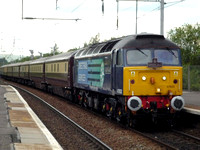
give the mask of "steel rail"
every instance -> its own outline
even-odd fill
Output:
[[[192,135],[185,133],[181,131],[175,130],[173,129],[172,131],[176,133],[190,138],[196,140],[200,142],[200,138],[198,137],[196,137]]]
[[[141,135],[157,143],[164,146],[168,149],[175,150],[179,150],[179,149],[167,143],[165,143],[155,137],[153,137],[149,135],[134,129],[130,128],[129,129],[136,133]]]

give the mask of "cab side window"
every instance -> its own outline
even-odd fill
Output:
[[[118,51],[117,52],[117,60],[116,65],[120,65],[119,66],[123,65],[123,54],[121,50],[120,50]]]

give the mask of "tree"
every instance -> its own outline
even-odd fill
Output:
[[[183,64],[198,65],[200,65],[200,24],[196,23],[198,24],[192,25],[186,24],[181,27],[175,28],[174,30],[170,30],[168,33],[168,38],[174,42],[181,48],[182,52],[182,56]]]
[[[84,46],[85,47],[86,47],[90,45],[95,44],[100,42],[100,36],[99,32],[96,36],[95,34],[95,37],[92,37],[89,42],[90,43],[86,43],[85,41]]]
[[[0,66],[5,65],[8,63],[6,59],[4,58],[0,58]]]
[[[59,48],[55,42],[55,44],[52,48],[51,46],[51,53],[54,55],[59,54],[58,48],[59,50]]]
[[[68,52],[75,51],[79,50],[80,48],[81,47],[77,48],[73,48],[68,50]]]

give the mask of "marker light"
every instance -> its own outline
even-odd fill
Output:
[[[150,78],[150,83],[153,84],[155,84],[155,78],[153,77]]]
[[[133,78],[130,82],[132,84],[136,83],[135,82]]]
[[[145,75],[144,77],[143,75],[142,80],[145,81],[146,79]]]
[[[161,89],[160,88],[156,88],[156,93],[161,93]]]
[[[165,77],[167,76],[164,76],[162,78],[164,82],[167,78]]]
[[[175,85],[178,81],[177,79],[174,79],[173,83],[174,82]]]

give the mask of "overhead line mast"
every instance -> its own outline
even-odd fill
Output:
[[[117,3],[120,1],[136,1],[136,23],[135,34],[137,34],[137,22],[138,16],[137,18],[138,12],[138,1],[151,2],[160,2],[160,9],[161,7],[160,14],[160,34],[163,35],[164,35],[164,0],[116,0],[117,2]],[[117,5],[117,29],[118,27],[118,13],[119,7],[118,9],[118,4]]]
[[[160,3],[160,34],[163,35],[164,35],[164,3],[165,5],[164,0],[161,0]]]

